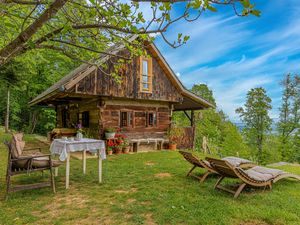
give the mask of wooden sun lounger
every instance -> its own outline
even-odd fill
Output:
[[[201,183],[204,182],[208,175],[215,173],[217,173],[210,165],[207,161],[203,160],[200,159],[193,155],[192,153],[184,151],[179,151],[179,153],[183,155],[183,156],[187,161],[193,165],[193,166],[189,171],[187,175],[187,176],[191,176],[197,178]],[[202,176],[198,176],[192,173],[194,169],[198,168],[196,167],[206,169],[206,171]]]
[[[272,188],[272,184],[282,179],[287,178],[294,178],[300,181],[300,176],[293,174],[280,170],[257,166],[253,167],[250,169],[246,170],[240,167],[237,167],[224,160],[216,159],[207,157],[206,160],[208,160],[213,168],[221,175],[214,187],[215,189],[219,189],[233,194],[236,199],[246,186],[258,187],[262,187],[266,188],[267,187]],[[225,187],[220,185],[220,184],[225,177],[234,178],[239,178],[242,182],[236,190],[229,189]]]

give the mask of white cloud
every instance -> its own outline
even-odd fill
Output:
[[[299,56],[300,50],[300,8],[299,0],[291,4],[292,7],[283,14],[281,14],[282,3],[278,0],[277,3],[278,7],[275,11],[273,3],[269,3],[262,18],[258,22],[263,24],[274,23],[275,29],[271,29],[267,26],[261,25],[260,30],[256,27],[257,23],[253,20],[246,20],[243,18],[220,16],[222,14],[216,14],[212,17],[201,17],[199,21],[192,23],[185,22],[176,24],[170,31],[167,36],[172,40],[176,39],[177,32],[182,32],[191,36],[191,38],[188,44],[175,50],[168,47],[158,37],[158,44],[164,55],[172,68],[180,74],[180,78],[187,87],[191,87],[195,83],[205,83],[213,90],[218,106],[233,120],[239,119],[235,113],[235,109],[243,105],[246,97],[246,93],[252,88],[262,86],[267,89],[267,93],[273,100],[273,111],[269,114],[273,117],[278,117],[278,110],[280,103],[281,90],[279,83],[285,73],[290,72],[300,72]],[[282,15],[280,19],[273,16],[271,21],[268,13],[276,11],[277,15]]]

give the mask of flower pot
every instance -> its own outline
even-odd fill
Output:
[[[108,155],[112,155],[113,153],[113,151],[112,150],[108,150]]]
[[[169,144],[169,150],[176,150],[177,144]]]
[[[125,154],[129,153],[130,147],[128,146],[125,147],[124,146],[122,150],[124,154]]]
[[[122,149],[119,147],[115,147],[114,150],[115,154],[121,154],[122,153]]]
[[[79,141],[83,138],[83,134],[81,132],[77,132],[75,140],[76,139],[78,141]]]
[[[107,139],[111,139],[115,137],[115,132],[111,133],[105,132],[105,138]]]

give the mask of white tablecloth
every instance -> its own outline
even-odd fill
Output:
[[[59,139],[54,139],[50,147],[50,153],[59,155],[59,159],[62,161],[66,161],[69,152],[83,151],[84,150],[91,151],[95,151],[100,150],[100,155],[102,159],[106,159],[105,146],[105,142],[102,140],[84,138],[79,141],[74,140],[74,141]]]

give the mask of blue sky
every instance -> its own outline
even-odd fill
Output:
[[[187,88],[189,88],[196,83],[205,83],[213,90],[217,103],[218,107],[224,111],[233,121],[239,121],[238,117],[235,113],[235,109],[244,104],[247,91],[255,87],[263,87],[267,90],[267,94],[272,98],[273,111],[270,114],[272,118],[278,118],[278,109],[280,105],[282,91],[279,82],[287,72],[296,73],[300,73],[300,0],[274,0],[270,1],[260,0],[252,0],[262,12],[262,17],[254,17],[254,16],[243,18],[235,16],[230,7],[223,7],[216,13],[205,13],[195,22],[189,23],[185,21],[181,21],[171,26],[167,33],[170,40],[175,40],[179,32],[190,36],[190,39],[186,45],[176,49],[170,47],[158,36],[155,42],[173,69]]]

